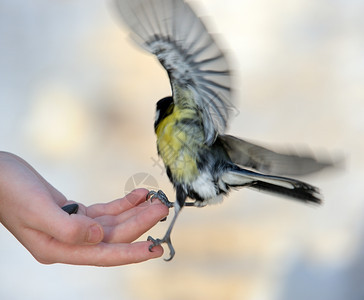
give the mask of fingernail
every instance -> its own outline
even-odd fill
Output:
[[[88,229],[87,238],[87,242],[90,243],[97,243],[101,241],[102,237],[102,231],[99,225],[98,224],[94,224]]]

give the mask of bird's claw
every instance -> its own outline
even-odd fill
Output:
[[[149,251],[152,252],[152,249],[156,246],[163,244],[161,243],[165,243],[168,245],[170,252],[170,257],[167,259],[165,259],[163,260],[168,261],[172,260],[175,254],[175,251],[173,246],[171,242],[170,236],[166,236],[162,239],[155,239],[152,237],[150,235],[147,239],[147,240],[152,242],[152,243],[149,247]]]
[[[151,200],[156,199],[160,200],[161,202],[169,208],[172,208],[174,205],[174,203],[169,201],[166,195],[165,194],[162,190],[157,190],[159,191],[149,191],[146,197],[147,200]]]

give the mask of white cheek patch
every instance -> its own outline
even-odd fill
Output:
[[[155,114],[155,121],[158,121],[160,114],[160,110],[157,110]]]

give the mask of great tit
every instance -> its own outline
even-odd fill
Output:
[[[201,20],[184,0],[116,0],[118,10],[123,20],[130,29],[132,37],[139,45],[156,56],[167,72],[171,85],[172,95],[157,102],[154,127],[157,139],[157,150],[166,167],[166,172],[176,191],[176,201],[170,203],[162,191],[152,192],[148,196],[157,197],[170,207],[174,207],[175,214],[164,237],[160,239],[147,238],[153,242],[149,249],[166,242],[170,251],[169,261],[174,257],[175,251],[172,245],[170,236],[177,217],[184,206],[201,206],[222,201],[222,197],[228,193],[231,188],[244,187],[288,197],[302,201],[321,204],[321,195],[316,187],[301,181],[280,176],[284,175],[301,175],[317,171],[327,166],[329,162],[319,161],[312,157],[293,154],[283,154],[275,152],[236,137],[224,134],[229,118],[234,107],[232,91],[232,77],[227,58]]]

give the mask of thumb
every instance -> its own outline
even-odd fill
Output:
[[[37,225],[34,224],[37,229],[51,236],[61,242],[72,244],[95,244],[101,242],[104,236],[104,232],[102,226],[93,219],[81,214],[72,214],[70,215],[57,206],[48,210],[47,214],[43,214],[41,218],[38,218]]]

